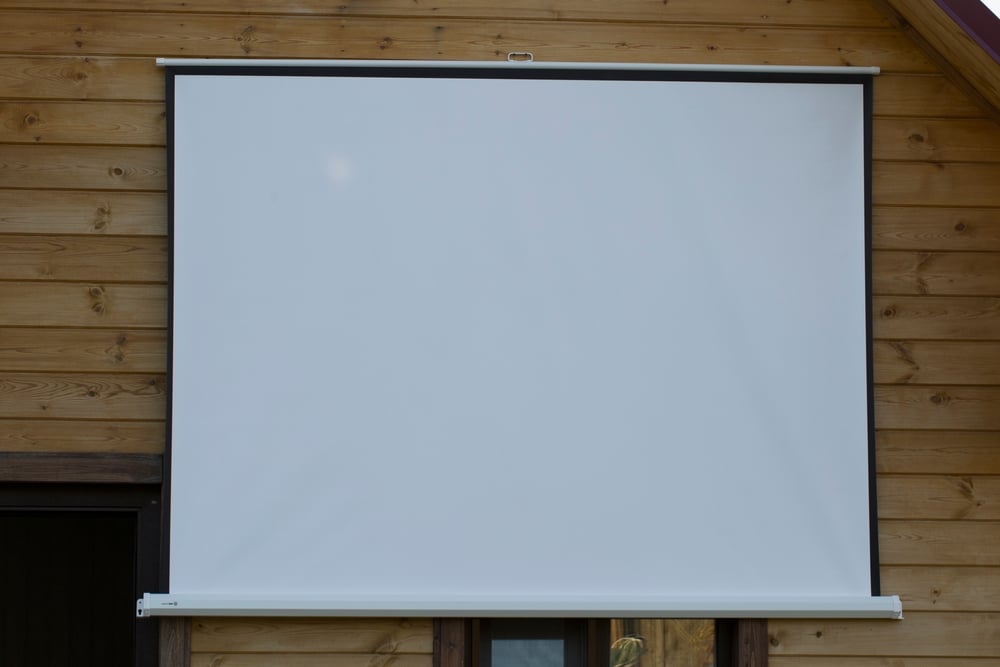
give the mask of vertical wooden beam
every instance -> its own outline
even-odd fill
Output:
[[[191,623],[189,618],[183,617],[161,617],[159,631],[159,667],[190,667]]]
[[[610,654],[611,632],[611,621],[607,619],[589,619],[587,623],[587,658],[586,663],[587,667],[608,667]]]
[[[768,663],[768,632],[766,619],[738,619],[736,627],[736,640],[735,663],[736,667],[766,667]]]
[[[470,655],[472,646],[470,621],[460,618],[440,618],[434,620],[433,661],[433,667],[471,667]]]

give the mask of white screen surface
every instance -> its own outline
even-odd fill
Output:
[[[425,600],[430,614],[458,600],[512,600],[542,612],[564,612],[565,600],[831,598],[871,596],[866,300],[864,104],[861,84],[178,74],[174,79],[170,594],[366,601]]]

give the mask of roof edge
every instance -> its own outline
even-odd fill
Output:
[[[981,42],[960,23],[936,0],[872,0],[873,5],[898,27],[940,68],[947,78],[981,107],[994,120],[1000,124],[1000,64]],[[961,0],[941,0],[948,1],[951,6],[957,6]]]

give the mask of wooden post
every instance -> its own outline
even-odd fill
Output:
[[[434,656],[433,663],[434,667],[470,667],[471,663],[469,659],[472,640],[470,629],[470,622],[461,618],[440,618],[434,620]]]
[[[188,617],[161,617],[159,631],[159,667],[190,667],[191,623]]]
[[[738,619],[736,630],[736,657],[735,666],[740,667],[767,667],[768,661],[768,632],[766,619]]]

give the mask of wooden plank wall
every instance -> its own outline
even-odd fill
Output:
[[[881,546],[885,592],[902,594],[907,614],[903,622],[771,621],[771,663],[778,667],[985,667],[1000,661],[1000,129],[867,0],[514,0],[346,0],[334,4],[318,0],[0,0],[0,452],[159,453],[163,447],[165,328],[166,319],[164,86],[153,56],[314,58],[503,59],[508,51],[532,51],[538,60],[839,65],[875,65],[884,69],[875,86],[874,245],[874,316]],[[191,641],[194,665],[428,664],[433,633],[429,621],[194,620]],[[766,530],[794,530],[794,526],[765,526]]]

